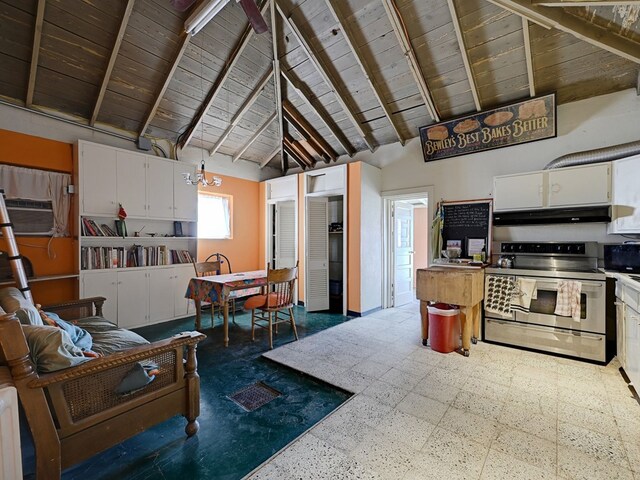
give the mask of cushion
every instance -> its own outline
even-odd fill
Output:
[[[103,317],[94,316],[81,319],[77,324],[90,333],[93,339],[93,345],[92,350],[103,355],[107,355],[138,346],[149,344],[149,341],[136,333],[125,329],[119,328],[114,324],[104,319]]]
[[[260,308],[266,307],[267,299],[267,295],[255,295],[246,300],[244,304],[244,310],[252,310]],[[269,299],[269,306],[277,306],[277,293],[271,293],[268,295]]]
[[[7,287],[0,289],[0,306],[8,313],[15,313],[18,309],[26,307],[33,306],[31,302],[25,298],[23,294],[15,287]]]
[[[43,373],[52,372],[84,363],[91,359],[84,356],[82,351],[74,345],[69,336],[65,331],[57,327],[47,326],[24,325],[22,328],[26,338],[29,347],[31,360],[36,366],[37,371]]]
[[[44,325],[43,321],[37,309],[32,305],[28,305],[17,309],[14,313],[19,320],[21,324],[26,325],[33,325],[40,326]]]

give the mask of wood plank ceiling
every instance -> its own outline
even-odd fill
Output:
[[[134,134],[164,139],[182,146],[190,144],[260,164],[288,168],[289,162],[311,169],[317,161],[334,161],[338,156],[416,137],[420,126],[539,94],[557,91],[559,104],[637,86],[640,57],[640,4],[631,1],[457,0],[287,0],[257,0],[269,25],[275,25],[275,34],[254,35],[240,6],[232,0],[203,30],[193,37],[184,32],[184,23],[191,11],[178,12],[165,0],[0,0],[0,98],[11,103],[75,116],[81,123],[112,126]],[[275,64],[272,38],[277,42]]]

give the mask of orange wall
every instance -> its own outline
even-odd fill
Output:
[[[260,182],[259,185],[259,232],[266,232],[266,182]],[[259,250],[258,261],[261,269],[266,267],[267,260],[266,259],[266,247],[264,238],[261,236],[259,239]]]
[[[413,267],[414,287],[416,284],[416,269],[421,268],[426,268],[428,265],[427,241],[429,233],[428,215],[428,211],[427,207],[419,207],[413,209],[414,247]]]
[[[234,272],[258,270],[264,267],[264,263],[261,263],[261,247],[263,251],[263,238],[264,226],[261,228],[261,218],[260,183],[253,181],[215,174],[222,178],[222,187],[211,186],[198,188],[203,191],[233,196],[233,222],[232,226],[233,232],[233,238],[220,240],[198,240],[198,260],[203,261],[212,253],[222,253],[228,257]]]
[[[348,198],[347,239],[347,300],[348,310],[355,312],[361,312],[360,258],[361,226],[361,162],[348,164],[348,190],[347,194]]]
[[[0,130],[0,163],[11,164],[18,166],[58,171],[73,174],[73,145],[4,130]],[[17,241],[20,252],[31,260],[36,276],[75,273],[75,249],[73,237],[55,238],[50,242],[50,237],[17,237]],[[44,305],[76,299],[78,290],[77,279],[67,279],[54,281],[30,283],[35,301]],[[0,249],[7,250],[4,241],[0,238]],[[73,221],[69,227],[73,232]],[[47,247],[49,243],[49,249],[49,256]]]

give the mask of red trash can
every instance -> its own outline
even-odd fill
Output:
[[[460,310],[456,306],[440,303],[427,306],[428,312],[429,332],[428,330],[429,343],[432,350],[442,353],[449,353],[458,349],[460,345]]]

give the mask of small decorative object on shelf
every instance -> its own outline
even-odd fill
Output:
[[[121,203],[120,202],[119,207],[118,213],[117,215],[119,220],[121,232],[118,232],[121,234],[123,238],[127,236],[127,231],[125,221],[127,214]],[[116,229],[118,226],[118,220],[116,223]]]
[[[183,231],[182,222],[178,221],[174,221],[174,233],[175,237],[182,237],[183,235]]]

